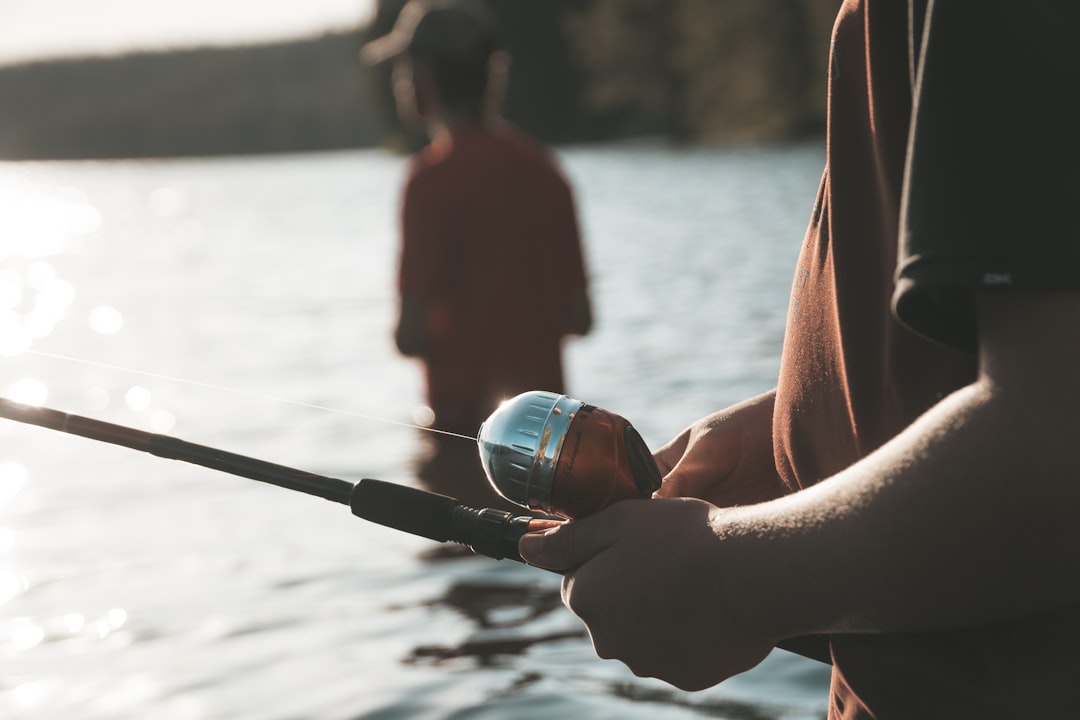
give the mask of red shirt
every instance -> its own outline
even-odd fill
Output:
[[[494,129],[476,126],[455,131],[419,152],[410,165],[403,198],[399,293],[428,300],[431,309],[427,324],[429,353],[424,357],[428,399],[440,427],[455,426],[473,430],[503,399],[528,390],[564,391],[560,340],[567,334],[568,300],[573,291],[583,292],[586,278],[574,204],[568,183],[545,148],[505,123]]]

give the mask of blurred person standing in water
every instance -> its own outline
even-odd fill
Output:
[[[563,391],[562,339],[589,332],[592,321],[583,256],[571,188],[546,148],[498,116],[509,60],[500,48],[493,18],[484,5],[475,2],[410,0],[403,8],[391,33],[364,46],[360,56],[369,63],[392,62],[394,94],[400,119],[424,128],[431,142],[410,161],[403,194],[399,275],[400,311],[394,338],[402,354],[423,360],[427,395],[435,428],[472,436],[501,400],[528,390]]]

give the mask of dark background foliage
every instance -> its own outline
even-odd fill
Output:
[[[573,143],[647,135],[685,142],[738,143],[779,141],[818,131],[823,123],[829,29],[839,0],[489,0],[514,61],[505,106],[505,116],[549,143]],[[414,147],[419,139],[399,126],[393,113],[387,68],[369,68],[357,61],[361,43],[390,29],[402,0],[380,0],[370,27],[281,43],[136,53],[112,57],[69,58],[0,67],[0,158],[70,158],[202,155],[294,151],[377,146]]]

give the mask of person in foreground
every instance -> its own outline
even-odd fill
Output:
[[[1080,237],[1071,211],[1080,193],[1080,113],[1063,97],[1080,85],[1080,57],[1070,36],[1080,13],[1072,3],[1036,4],[847,0],[833,26],[827,164],[795,274],[777,389],[697,421],[655,454],[666,480],[654,500],[622,501],[590,517],[520,540],[520,553],[531,564],[565,571],[563,601],[586,623],[597,654],[690,691],[708,687],[759,663],[777,643],[796,636],[821,635],[833,664],[829,718],[1043,718],[1068,716],[1080,706],[1080,455]]]
[[[566,336],[588,333],[592,320],[581,244],[571,188],[546,148],[499,116],[498,108],[510,61],[499,45],[494,19],[481,2],[461,0],[411,0],[403,8],[391,33],[364,46],[361,56],[369,62],[392,62],[397,110],[404,121],[424,127],[432,141],[410,163],[403,193],[399,274],[400,311],[394,339],[402,354],[423,359],[429,403],[437,429],[472,435],[502,400],[534,388],[562,392],[564,384],[561,343]]]

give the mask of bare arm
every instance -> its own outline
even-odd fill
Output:
[[[747,618],[772,634],[821,631],[930,630],[984,623],[1030,614],[1080,600],[1080,576],[1068,570],[1080,564],[1080,458],[1074,449],[1080,437],[1080,294],[1018,293],[980,297],[980,375],[977,381],[950,396],[870,457],[819,485],[728,521],[718,514],[715,526],[720,537],[730,536],[751,557],[774,570],[773,581],[741,584],[751,591],[737,601]],[[776,617],[760,616],[754,603],[800,587],[801,598]],[[741,575],[755,570],[740,562],[729,570]]]
[[[573,292],[568,302],[567,310],[568,314],[566,327],[568,334],[577,335],[586,335],[592,328],[593,320],[590,300],[585,288],[579,288]]]
[[[399,317],[395,332],[395,342],[398,349],[403,355],[413,357],[422,357],[427,353],[429,344],[427,336],[426,326],[430,303],[425,298],[405,295],[400,300]]]
[[[1016,294],[980,297],[980,376],[976,382],[952,394],[871,456],[811,488],[767,503],[725,510],[695,499],[628,501],[540,536],[522,538],[522,555],[544,567],[577,568],[564,582],[564,601],[587,623],[598,655],[620,658],[637,673],[660,677],[686,689],[702,688],[755,665],[781,638],[824,632],[936,630],[1014,618],[1080,600],[1080,575],[1068,570],[1080,564],[1080,461],[1073,447],[1080,436],[1080,402],[1080,294]]]

